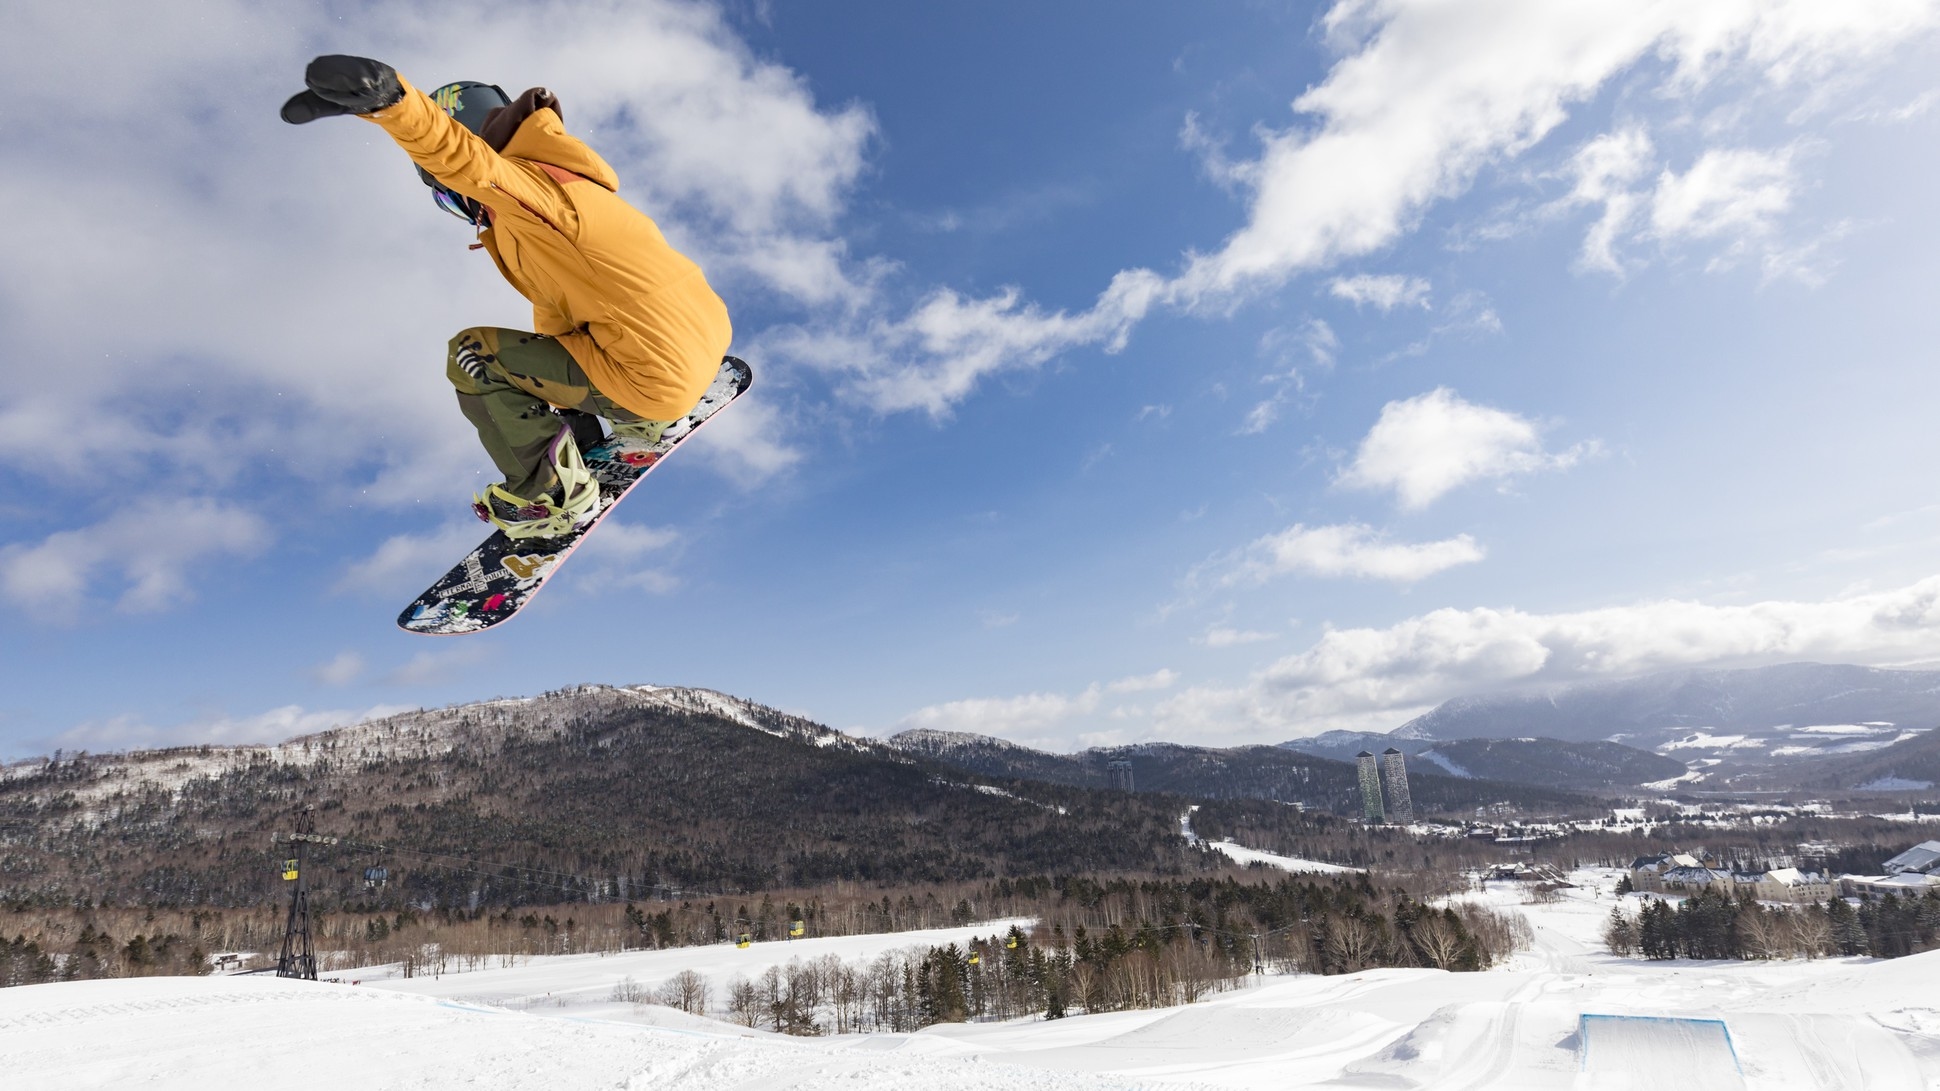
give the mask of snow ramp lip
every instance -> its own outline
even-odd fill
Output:
[[[1683,1085],[1719,1091],[1741,1091],[1745,1086],[1743,1072],[1729,1029],[1723,1019],[1587,1014],[1578,1017],[1579,1075],[1576,1087],[1585,1091],[1659,1091],[1667,1073],[1676,1073]]]

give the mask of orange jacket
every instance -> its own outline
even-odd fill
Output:
[[[534,305],[534,331],[559,338],[601,394],[647,420],[673,420],[691,410],[717,373],[733,333],[727,310],[696,264],[669,245],[653,220],[617,197],[618,176],[597,153],[567,133],[557,112],[541,108],[525,120],[500,154],[401,78],[405,95],[398,104],[364,116],[380,125],[417,163],[449,189],[480,202],[492,212],[492,224],[480,238],[507,280]]]

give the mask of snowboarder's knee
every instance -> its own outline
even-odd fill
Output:
[[[462,393],[482,393],[485,388],[504,382],[500,376],[491,373],[497,361],[498,332],[495,328],[475,327],[458,332],[449,342],[447,370],[448,378]]]

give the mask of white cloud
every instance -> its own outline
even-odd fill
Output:
[[[209,744],[216,745],[273,744],[301,736],[409,711],[410,706],[380,705],[364,710],[309,710],[292,704],[249,716],[235,717],[224,715],[194,719],[177,724],[157,726],[138,715],[131,714],[84,722],[45,740],[46,749],[109,751]]]
[[[1285,129],[1260,128],[1258,158],[1234,159],[1194,118],[1187,121],[1183,142],[1202,156],[1209,175],[1245,194],[1247,223],[1215,249],[1190,255],[1174,277],[1142,269],[1122,270],[1088,311],[1046,313],[1011,290],[980,300],[944,290],[928,296],[908,318],[875,317],[797,330],[784,348],[791,358],[851,374],[849,392],[880,412],[919,409],[941,417],[988,375],[1039,365],[1060,352],[1087,345],[1120,346],[1153,306],[1219,311],[1295,276],[1380,251],[1413,229],[1432,204],[1466,192],[1484,169],[1522,156],[1616,77],[1660,57],[1670,62],[1661,95],[1685,100],[1738,75],[1747,101],[1775,87],[1817,92],[1831,76],[1858,72],[1906,40],[1933,30],[1940,12],[1930,0],[1898,0],[1860,5],[1804,0],[1694,4],[1676,0],[1606,0],[1576,3],[1506,0],[1480,7],[1427,0],[1340,0],[1321,20],[1326,40],[1342,54],[1324,79],[1293,101],[1303,124]],[[1613,261],[1607,246],[1591,241],[1585,263]],[[1277,409],[1263,404],[1247,427],[1265,428]],[[1629,217],[1629,207],[1605,208],[1614,225]]]
[[[1652,196],[1650,219],[1652,232],[1660,238],[1690,237],[1703,239],[1736,234],[1763,235],[1771,230],[1774,219],[1791,205],[1794,184],[1790,153],[1735,149],[1716,149],[1705,152],[1684,175],[1663,172]]]
[[[1582,267],[1622,275],[1627,271],[1618,247],[1626,241],[1650,241],[1665,251],[1700,242],[1722,243],[1724,248],[1707,262],[1709,272],[1731,268],[1741,256],[1754,253],[1760,256],[1767,278],[1788,274],[1811,283],[1818,279],[1811,260],[1820,242],[1789,246],[1780,240],[1779,221],[1793,206],[1799,185],[1796,147],[1768,150],[1714,147],[1703,150],[1683,173],[1663,168],[1652,183],[1646,184],[1655,156],[1654,146],[1641,125],[1635,123],[1587,142],[1572,157],[1565,172],[1573,179],[1572,191],[1545,211],[1582,205],[1601,205],[1602,212],[1586,233],[1578,262]],[[1830,235],[1835,238],[1844,228],[1834,227]]]
[[[1604,212],[1586,234],[1580,256],[1582,266],[1620,274],[1624,270],[1616,251],[1617,242],[1627,231],[1643,200],[1632,188],[1647,172],[1654,147],[1642,126],[1633,125],[1597,137],[1583,145],[1570,159],[1568,172],[1575,179],[1571,193],[1563,199],[1563,204],[1599,204]]]
[[[1364,523],[1307,527],[1297,523],[1287,530],[1260,538],[1232,556],[1217,559],[1207,567],[1206,576],[1215,573],[1218,586],[1257,584],[1284,574],[1305,574],[1326,577],[1361,577],[1409,584],[1456,566],[1480,562],[1486,553],[1467,533],[1445,540],[1421,543],[1396,543]]]
[[[1277,421],[1283,398],[1276,396],[1255,404],[1248,412],[1237,432],[1241,435],[1253,435],[1262,433]]]
[[[735,400],[733,405],[708,422],[687,446],[729,480],[745,486],[757,485],[791,468],[805,457],[801,449],[791,444],[786,435],[787,425],[782,416],[766,399],[750,392]]]
[[[1225,626],[1212,626],[1201,636],[1194,638],[1194,642],[1213,648],[1233,647],[1276,639],[1277,635],[1273,633],[1249,630],[1241,630]]]
[[[339,686],[347,685],[361,676],[367,667],[367,661],[362,654],[354,650],[346,650],[312,670],[312,675],[324,685]]]
[[[1176,684],[1179,677],[1178,672],[1171,669],[1161,669],[1146,675],[1131,676],[1109,683],[1106,688],[1108,693],[1127,693],[1146,692],[1166,689]]]
[[[1261,379],[1272,393],[1251,408],[1237,432],[1241,435],[1252,435],[1264,432],[1279,419],[1283,407],[1301,396],[1306,390],[1305,376],[1309,370],[1324,373],[1335,367],[1340,342],[1332,327],[1322,319],[1308,318],[1295,327],[1274,327],[1261,337],[1259,354],[1271,361],[1273,369]]]
[[[460,643],[418,653],[386,674],[381,680],[382,684],[398,687],[414,687],[436,685],[446,683],[487,659],[489,650],[479,643]]]
[[[1357,306],[1371,305],[1384,312],[1393,311],[1396,307],[1411,306],[1429,310],[1428,294],[1432,285],[1423,278],[1399,275],[1357,275],[1352,277],[1334,278],[1329,285],[1330,294]]]
[[[1478,480],[1502,480],[1535,472],[1567,468],[1598,449],[1594,444],[1580,444],[1558,454],[1544,451],[1537,423],[1506,411],[1467,402],[1446,387],[1409,399],[1388,403],[1358,449],[1353,462],[1339,475],[1338,483],[1346,487],[1393,491],[1403,509],[1421,509],[1456,487]]]
[[[73,620],[103,583],[112,586],[117,609],[129,612],[156,611],[189,598],[192,574],[219,566],[216,558],[253,556],[268,544],[272,535],[263,520],[244,509],[205,498],[173,501],[143,501],[88,527],[56,532],[34,544],[19,543],[0,548],[0,593],[39,615]]]
[[[1512,685],[1567,682],[1695,665],[1744,665],[1799,660],[1882,662],[1929,658],[1940,652],[1940,575],[1903,588],[1814,602],[1770,601],[1738,606],[1667,600],[1556,614],[1534,614],[1510,608],[1440,609],[1382,628],[1333,629],[1306,650],[1281,658],[1238,688],[1198,687],[1171,697],[1155,710],[1156,723],[1169,734],[1269,737],[1314,733],[1336,727],[1390,728],[1444,700]]]
[[[1038,747],[1062,746],[1062,738],[1054,731],[1103,712],[1107,696],[1145,693],[1171,688],[1178,679],[1177,671],[1162,669],[1147,675],[1130,676],[1107,684],[1093,683],[1077,694],[1035,693],[1011,697],[966,699],[928,706],[910,713],[895,726],[900,730],[922,728],[983,734]]]
[[[601,522],[595,532],[585,539],[584,552],[591,558],[613,562],[628,562],[664,552],[679,540],[678,532],[670,528],[650,527],[621,521],[615,516],[609,516]]]
[[[902,319],[881,314],[845,316],[840,320],[775,331],[761,342],[773,354],[838,375],[849,395],[880,412],[919,410],[941,419],[986,376],[1035,366],[1070,348],[1102,344],[1111,352],[1122,348],[1132,327],[1145,316],[1163,292],[1161,278],[1145,269],[1119,273],[1091,310],[1076,315],[1046,311],[1023,300],[1020,289],[1009,288],[994,296],[974,300],[947,288],[930,293]]]
[[[335,590],[381,596],[411,593],[425,589],[444,572],[456,564],[489,533],[490,527],[473,520],[448,523],[426,534],[400,534],[388,538],[368,557],[352,563],[335,584]]]

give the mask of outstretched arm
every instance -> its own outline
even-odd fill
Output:
[[[447,188],[502,212],[513,212],[513,204],[553,225],[561,223],[558,192],[510,163],[385,64],[364,58],[325,55],[314,60],[305,72],[308,89],[289,100],[282,109],[283,119],[298,125],[322,117],[354,114],[378,124],[425,170]]]

